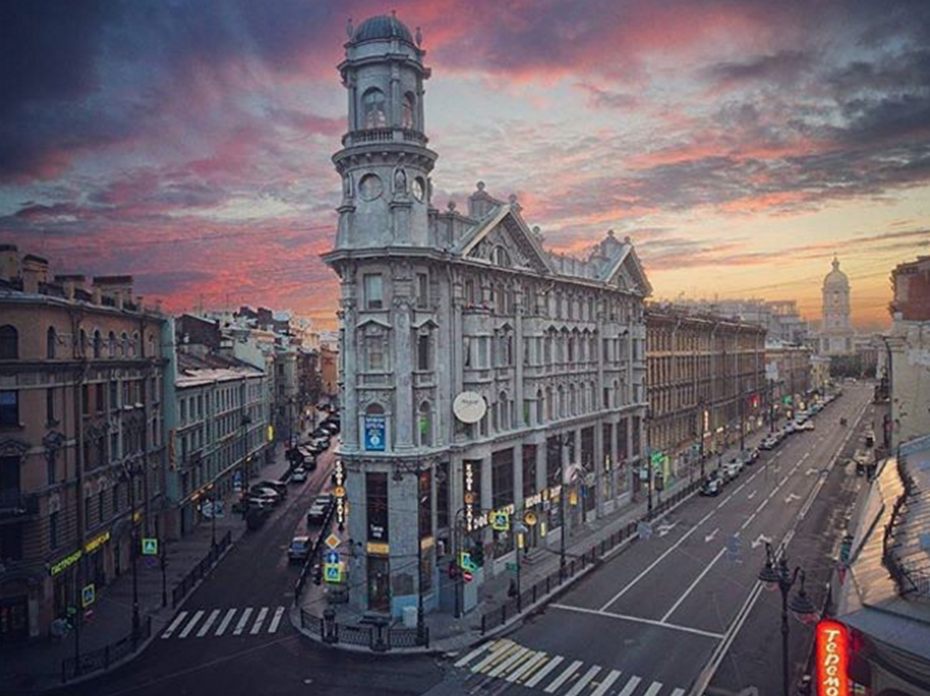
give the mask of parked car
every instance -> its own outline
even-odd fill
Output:
[[[803,431],[811,431],[815,430],[815,425],[813,421],[808,420],[801,424],[798,428],[798,430]]]
[[[270,501],[275,505],[281,502],[283,498],[277,491],[260,485],[256,485],[249,488],[248,497],[251,499],[262,499]]]
[[[725,475],[729,480],[735,479],[743,469],[743,464],[741,458],[735,457],[724,465]]]
[[[702,483],[700,490],[700,494],[706,496],[717,496],[721,492],[723,484],[719,478],[711,476]]]
[[[770,435],[763,440],[760,444],[759,448],[762,450],[769,451],[774,449],[779,445],[779,441],[775,436]]]
[[[754,463],[758,460],[759,456],[759,449],[755,447],[749,449],[745,451],[744,462],[745,464],[750,465]]]
[[[312,540],[310,536],[302,535],[294,537],[287,551],[289,561],[292,562],[304,561],[308,557],[312,547]]]
[[[308,472],[304,468],[300,467],[293,471],[289,480],[292,483],[305,483],[308,479]]]
[[[331,495],[319,495],[314,501],[307,514],[307,519],[308,525],[316,526],[322,524],[328,514],[333,503],[333,499]]]

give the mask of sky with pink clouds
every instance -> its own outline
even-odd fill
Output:
[[[497,0],[328,1],[172,0],[38,1],[5,3],[0,17],[0,240],[49,257],[58,272],[133,273],[140,293],[175,310],[248,304],[287,308],[333,325],[338,282],[317,256],[332,246],[340,183],[330,161],[345,127],[346,100],[335,66],[342,60],[346,22],[392,11],[411,28],[421,26],[433,78],[427,83],[426,125],[431,147],[441,155],[433,176],[436,207],[465,199],[480,179],[498,199],[517,193],[528,223],[541,226],[548,247],[581,255],[609,229],[633,238],[657,296],[797,298],[807,318],[818,318],[820,283],[835,252],[852,281],[854,321],[864,328],[886,324],[891,267],[930,251],[930,3],[925,0]]]

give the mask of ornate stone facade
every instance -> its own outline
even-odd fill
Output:
[[[426,147],[423,104],[424,52],[398,20],[381,16],[352,29],[341,71],[349,98],[349,131],[333,159],[344,183],[335,248],[323,257],[341,280],[341,379],[344,411],[341,456],[347,468],[350,601],[360,608],[398,613],[422,596],[427,609],[475,606],[479,585],[513,558],[515,541],[509,532],[491,532],[486,513],[503,508],[518,517],[531,508],[538,513],[520,541],[530,547],[557,545],[566,525],[581,532],[580,524],[629,501],[638,481],[631,475],[643,450],[642,419],[645,412],[645,331],[642,302],[651,289],[630,241],[608,234],[583,261],[546,252],[538,229],[529,229],[515,196],[505,202],[492,197],[481,182],[469,199],[467,214],[433,208],[429,175],[437,155]],[[475,582],[457,590],[444,571],[461,548],[483,553],[486,561]],[[473,424],[456,417],[452,402],[463,393],[487,409]],[[563,479],[570,483],[565,524],[560,513]]]

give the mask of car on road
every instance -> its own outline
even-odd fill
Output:
[[[312,546],[312,537],[305,535],[300,535],[293,538],[287,552],[288,558],[290,562],[304,561],[309,556]]]
[[[250,503],[245,516],[247,527],[250,531],[258,530],[264,523],[266,519],[270,516],[271,512],[270,508],[260,507],[252,507]]]
[[[289,480],[292,483],[305,483],[308,479],[308,472],[304,468],[300,467],[293,471]]]
[[[317,496],[307,514],[307,519],[308,525],[315,526],[323,524],[329,512],[334,500],[331,495],[326,494]]]
[[[288,492],[288,486],[286,482],[279,480],[263,480],[258,482],[257,486],[265,487],[274,491],[281,495],[282,497],[286,497]]]
[[[724,465],[724,474],[728,481],[736,478],[742,470],[743,466],[742,462],[739,458],[735,457]]]
[[[260,499],[269,501],[276,505],[282,501],[283,497],[276,491],[267,487],[259,485],[254,485],[249,489],[248,496],[249,499]]]
[[[759,452],[758,448],[753,447],[748,449],[744,452],[743,461],[745,465],[750,465],[754,463],[758,460],[759,456]]]
[[[811,431],[815,430],[815,425],[813,421],[808,420],[798,426],[798,431]]]
[[[723,486],[722,482],[718,477],[711,476],[702,483],[700,490],[700,495],[713,497],[719,495]]]
[[[772,435],[767,437],[760,443],[759,448],[766,451],[774,450],[779,444],[779,439]]]

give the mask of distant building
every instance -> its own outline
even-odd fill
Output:
[[[892,281],[894,289],[894,297],[892,305],[892,314],[900,314],[902,320],[907,321],[925,322],[930,320],[930,256],[921,256],[915,261],[901,264],[895,268],[892,274]]]
[[[47,260],[32,254],[21,256],[14,245],[0,245],[0,506],[0,644],[48,636],[55,621],[66,617],[68,607],[79,606],[78,589],[92,582],[105,594],[107,582],[130,569],[133,527],[146,537],[163,533],[164,471],[165,447],[162,432],[166,318],[158,311],[144,307],[134,293],[132,276],[97,276],[89,285],[81,275],[52,275]]]
[[[822,323],[819,336],[820,344],[820,355],[841,356],[854,354],[853,337],[854,333],[850,321],[850,286],[848,278],[840,269],[840,261],[834,257],[831,271],[825,276],[822,289]]]
[[[796,300],[784,300],[768,301],[760,299],[723,299],[721,300],[685,300],[673,302],[675,306],[687,307],[694,311],[718,316],[723,318],[761,326],[765,329],[768,340],[796,344],[801,344],[808,340],[810,334],[809,323],[802,318]]]
[[[668,455],[661,467],[662,485],[676,478],[693,476],[702,454],[708,456],[740,442],[740,433],[746,434],[761,426],[765,408],[765,329],[760,326],[673,306],[651,305],[646,309],[647,361],[647,391],[650,407],[648,427],[650,451]]]
[[[831,362],[830,358],[816,354],[812,354],[810,358],[811,364],[811,390],[816,393],[822,395],[826,393],[827,387],[831,384],[830,367]]]
[[[765,349],[766,375],[769,385],[769,402],[772,413],[776,419],[781,417],[792,418],[796,410],[806,408],[809,397],[813,392],[812,373],[812,352],[808,347],[776,342],[767,342]]]

